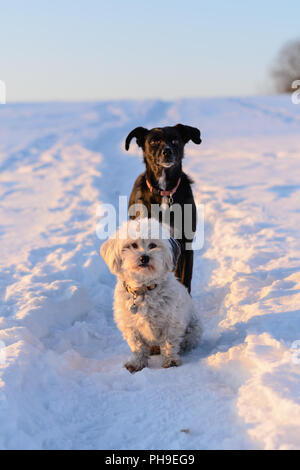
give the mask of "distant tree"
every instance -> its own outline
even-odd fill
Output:
[[[280,50],[274,65],[271,70],[271,74],[274,80],[275,88],[278,93],[291,93],[295,90],[292,87],[292,83],[296,80],[300,80],[300,39],[298,40],[291,41],[284,45],[282,49]]]

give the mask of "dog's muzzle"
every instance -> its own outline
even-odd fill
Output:
[[[160,164],[162,166],[166,168],[168,168],[174,165],[175,161],[173,153],[170,147],[165,147],[165,148],[162,153],[163,155],[163,159]]]

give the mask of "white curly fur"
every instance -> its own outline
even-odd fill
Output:
[[[176,262],[174,255],[174,244],[170,243],[170,235],[167,229],[163,227],[154,219],[140,219],[126,222],[116,234],[104,243],[101,248],[101,254],[113,273],[117,275],[117,283],[114,296],[114,318],[125,339],[128,343],[133,353],[131,359],[124,365],[131,373],[142,369],[148,365],[151,347],[159,347],[163,358],[163,367],[168,367],[180,365],[180,353],[195,346],[201,338],[202,328],[199,319],[196,314],[192,299],[187,290],[175,277],[173,272]],[[130,309],[133,303],[133,296],[125,289],[124,282],[131,289],[137,290],[143,286],[149,286],[156,284],[155,288],[146,292],[136,298],[137,313],[133,313]],[[142,268],[140,258],[143,254],[150,257],[149,266]]]

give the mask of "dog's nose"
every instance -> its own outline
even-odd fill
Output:
[[[166,147],[163,151],[163,155],[166,157],[170,157],[172,153],[171,149],[168,147]]]
[[[148,263],[150,259],[148,255],[142,255],[141,257],[140,255],[140,260],[143,265],[145,264],[149,264]]]

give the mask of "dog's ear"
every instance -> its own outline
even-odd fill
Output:
[[[189,126],[180,124],[178,124],[174,127],[179,131],[181,137],[185,144],[191,140],[196,144],[201,144],[202,141],[200,137],[201,136],[200,131],[200,130],[194,127]]]
[[[170,236],[169,241],[171,247],[173,262],[173,270],[175,270],[179,256],[180,256],[181,252],[180,244],[172,237],[171,238]]]
[[[120,270],[122,262],[120,254],[118,252],[117,248],[118,240],[116,239],[110,238],[101,245],[100,252],[101,255],[108,266],[110,270],[113,274],[117,274]]]
[[[131,140],[134,138],[136,138],[137,145],[142,148],[144,149],[145,140],[147,133],[148,135],[149,130],[143,127],[138,127],[134,129],[133,129],[128,135],[125,142],[125,149],[128,151],[130,144]]]

